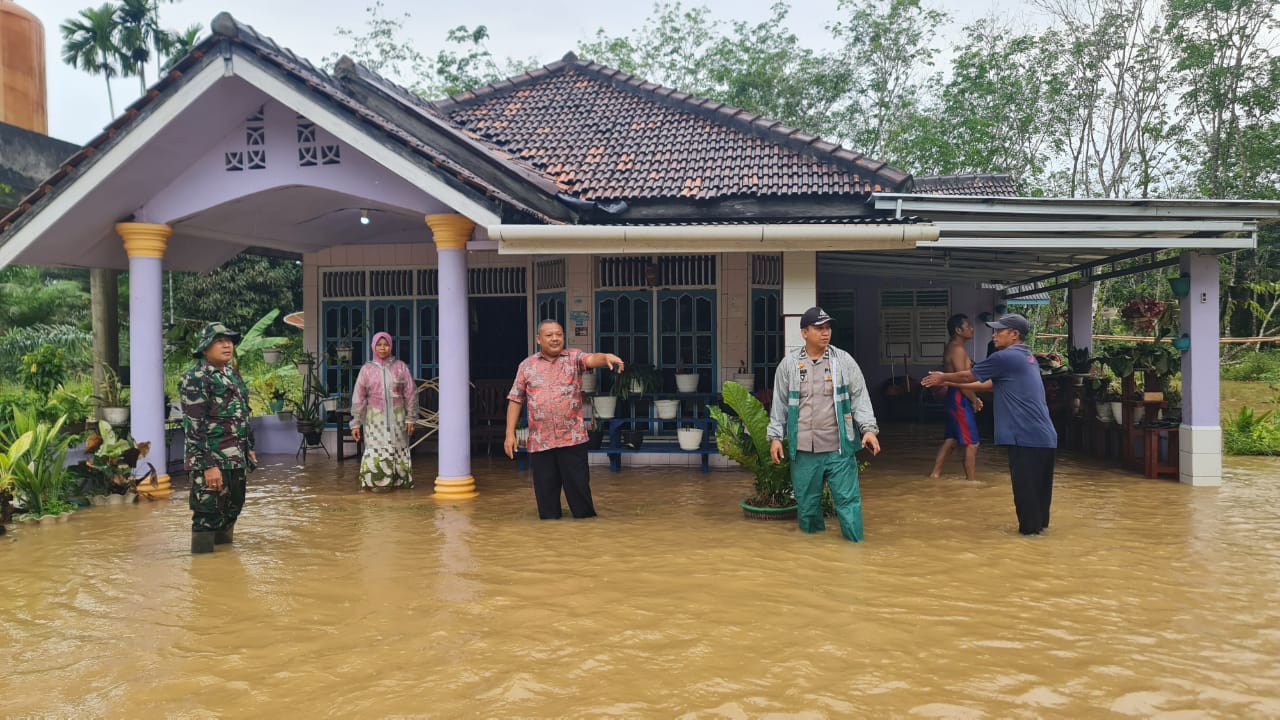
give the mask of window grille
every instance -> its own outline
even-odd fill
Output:
[[[322,273],[321,298],[363,298],[367,296],[366,287],[366,272],[361,270],[348,270],[344,271],[326,271]]]
[[[414,274],[412,270],[402,269],[398,270],[370,270],[369,275],[370,297],[411,297],[414,293]]]
[[[518,295],[522,296],[526,294],[526,267],[492,267],[490,268],[470,268],[468,274],[468,291],[470,296],[491,296]]]
[[[564,259],[537,261],[534,265],[535,291],[559,289],[566,288],[566,272]]]
[[[758,287],[782,287],[782,256],[778,254],[752,254],[751,259],[751,284]]]

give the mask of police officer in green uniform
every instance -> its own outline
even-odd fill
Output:
[[[229,330],[220,322],[206,324],[194,356],[198,361],[181,379],[179,391],[184,412],[185,464],[192,482],[189,504],[192,514],[192,554],[214,551],[214,544],[232,543],[234,526],[245,501],[247,474],[256,467],[253,433],[249,423],[250,415],[249,392],[243,380],[231,363],[240,334]]]

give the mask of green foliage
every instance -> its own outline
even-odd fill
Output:
[[[276,309],[301,307],[302,265],[295,261],[240,255],[208,274],[174,273],[174,312],[178,318],[185,318],[184,323],[202,328],[206,322],[221,321],[229,328],[243,333],[265,315]],[[195,343],[172,344],[174,355],[183,355],[188,363]],[[277,335],[286,330],[279,318],[273,320],[271,331]]]
[[[87,320],[90,300],[86,285],[79,279],[60,278],[57,273],[39,268],[24,266],[11,266],[0,270],[0,332],[9,332],[17,328],[24,328],[41,325],[79,327],[87,331],[88,325],[81,325]]]
[[[609,393],[620,400],[625,400],[633,394],[641,394],[658,392],[662,387],[662,376],[659,370],[651,365],[639,363],[626,364],[623,372],[615,375]],[[634,385],[639,390],[633,390]]]
[[[23,368],[19,376],[23,385],[41,395],[47,397],[66,380],[67,376],[63,349],[49,345],[41,345],[38,349],[22,357]]]
[[[1280,455],[1280,419],[1270,410],[1259,415],[1251,408],[1245,407],[1240,410],[1236,416],[1229,418],[1223,427],[1223,448],[1228,455]]]
[[[99,420],[96,434],[90,435],[86,441],[86,451],[90,453],[88,459],[72,467],[71,473],[86,481],[84,490],[88,494],[124,494],[136,486],[137,480],[135,473],[140,460],[148,454],[151,442],[137,443],[130,435],[118,436],[110,424]]]
[[[0,374],[11,377],[20,374],[24,364],[23,357],[43,346],[51,346],[61,351],[67,372],[85,372],[90,369],[92,357],[92,338],[89,332],[70,325],[47,325],[39,324],[28,327],[15,328],[0,338]]]
[[[1221,371],[1221,376],[1224,380],[1247,381],[1262,381],[1276,383],[1280,383],[1280,350],[1272,350],[1262,351],[1253,350],[1242,355],[1238,362],[1229,365],[1223,364]]]
[[[60,433],[64,418],[59,418],[51,424],[40,421],[33,414],[16,408],[11,422],[0,427],[0,447],[5,457],[0,462],[0,472],[5,475],[3,483],[11,487],[15,497],[29,515],[36,516],[61,512],[66,509],[65,500],[69,491],[68,475],[64,467],[68,447],[78,438]]]
[[[127,390],[122,386],[119,377],[112,367],[102,363],[103,381],[98,393],[92,397],[101,407],[127,407],[129,403]]]
[[[64,42],[62,48],[62,59],[67,65],[94,75],[102,75],[107,85],[110,116],[114,119],[115,113],[110,79],[121,74],[122,52],[118,44],[118,26],[116,22],[116,8],[108,1],[99,6],[82,9],[76,16],[66,20],[59,26]]]
[[[507,58],[502,68],[498,66],[485,43],[489,36],[486,25],[454,27],[447,31],[446,40],[449,46],[440,50],[433,59],[421,51],[406,36],[405,23],[410,17],[409,12],[393,18],[385,16],[383,0],[376,0],[366,8],[367,17],[365,30],[361,33],[346,27],[338,27],[334,33],[349,44],[346,53],[358,63],[419,95],[430,97],[451,95],[512,76],[533,68],[540,64],[533,60],[519,61]],[[323,58],[324,64],[333,64],[340,56],[335,53]]]
[[[754,496],[747,501],[756,507],[786,507],[796,504],[789,469],[789,460],[785,455],[781,463],[775,464],[772,459],[767,431],[769,418],[761,402],[736,382],[726,381],[722,388],[724,402],[734,413],[730,414],[718,407],[712,406],[708,410],[717,424],[716,443],[720,453],[750,470],[754,475]]]

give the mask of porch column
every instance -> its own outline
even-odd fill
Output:
[[[440,407],[438,473],[435,483],[435,497],[442,499],[462,499],[475,497],[477,493],[474,479],[471,474],[470,410],[468,277],[466,255],[466,244],[474,228],[474,222],[458,214],[431,214],[424,219],[432,232],[437,251],[439,334],[439,395]]]
[[[1093,317],[1094,296],[1096,285],[1090,281],[1081,285],[1071,287],[1068,294],[1069,312],[1069,336],[1068,349],[1081,348],[1088,348],[1092,353]]]
[[[789,353],[797,350],[805,345],[799,326],[799,317],[808,309],[817,304],[817,269],[816,252],[805,252],[793,251],[783,253],[782,305],[785,352]],[[849,322],[852,318],[845,318],[843,322]],[[768,385],[769,381],[766,377],[764,384]]]
[[[172,229],[169,225],[129,222],[115,224],[129,259],[130,415],[131,432],[138,442],[151,442],[151,448],[145,461],[154,465],[158,474],[158,489],[139,483],[138,492],[155,497],[168,497],[171,493],[169,476],[167,472],[167,448],[164,429],[165,420],[162,310],[163,306],[162,261]]]
[[[1180,329],[1190,337],[1191,347],[1181,355],[1183,424],[1179,428],[1180,482],[1198,486],[1217,486],[1221,484],[1222,435],[1220,423],[1219,372],[1219,262],[1216,256],[1187,253],[1180,258],[1182,272],[1190,274],[1190,291],[1187,297],[1180,299]]]

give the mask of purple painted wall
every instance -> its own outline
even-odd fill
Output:
[[[245,93],[258,93],[263,103],[263,121],[247,121],[225,135],[175,180],[149,200],[136,214],[141,222],[170,223],[236,199],[274,188],[304,186],[323,188],[357,197],[375,198],[379,203],[401,207],[419,215],[445,208],[434,198],[336,139],[318,126],[312,125],[308,131],[293,110],[275,101],[268,101],[255,89],[245,85]],[[228,171],[228,153],[239,153],[242,162],[249,163],[250,153],[259,153],[265,168]],[[303,153],[318,164],[303,165]],[[250,144],[259,140],[256,127],[261,127],[260,144]]]

